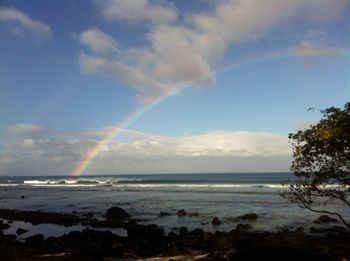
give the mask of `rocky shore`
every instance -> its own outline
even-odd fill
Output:
[[[267,232],[254,232],[251,225],[247,223],[238,224],[232,231],[210,233],[198,228],[190,231],[185,226],[166,234],[163,228],[153,224],[146,225],[137,223],[127,212],[118,207],[111,207],[106,213],[104,220],[97,220],[90,215],[80,216],[72,214],[48,213],[41,212],[0,209],[0,242],[0,260],[114,260],[340,260],[350,260],[350,232],[343,226],[329,226],[323,229],[312,227],[309,232],[299,228],[292,230],[285,229],[275,233]],[[82,223],[84,228],[80,231],[73,231],[58,237],[45,237],[42,233],[26,237],[24,241],[18,240],[17,235],[26,233],[26,229],[18,228],[15,234],[4,233],[12,225],[12,221],[23,221],[35,224],[47,223],[68,226]],[[127,236],[123,237],[114,234],[107,228],[120,227],[127,231]],[[246,221],[259,218],[254,212],[236,218]],[[336,223],[336,220],[324,216],[314,222]],[[219,226],[221,222],[216,216],[212,221],[213,225]],[[187,214],[183,209],[176,214],[179,216]],[[96,226],[105,230],[95,230]]]

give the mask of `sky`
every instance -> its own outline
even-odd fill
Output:
[[[0,5],[0,175],[70,175],[74,176],[116,174],[177,173],[271,172],[289,171],[292,159],[288,133],[306,128],[320,119],[320,110],[332,106],[341,107],[350,100],[350,0],[168,0],[77,0],[17,1],[1,0]]]

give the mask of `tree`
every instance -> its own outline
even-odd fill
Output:
[[[350,102],[344,105],[344,109],[332,107],[321,111],[323,115],[322,119],[316,124],[312,125],[307,130],[301,130],[296,133],[289,134],[289,138],[293,148],[293,161],[291,166],[291,170],[296,177],[296,181],[289,184],[289,190],[282,193],[282,196],[297,204],[301,207],[312,211],[336,216],[350,229],[350,224],[341,213],[349,213],[350,209]],[[334,211],[329,210],[328,206],[336,201],[340,201],[343,209]]]

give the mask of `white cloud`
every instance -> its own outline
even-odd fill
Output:
[[[267,34],[270,30],[283,25],[291,20],[300,18],[306,21],[311,19],[315,20],[315,17],[320,17],[323,21],[328,20],[328,21],[336,19],[349,5],[349,0],[270,0],[266,1],[256,0],[227,0],[225,1],[219,1],[213,13],[204,13],[193,15],[192,19],[196,27],[201,31],[207,34],[208,33],[221,37],[228,42],[234,42],[238,43],[251,40],[254,40]]]
[[[104,33],[98,29],[91,29],[84,32],[79,36],[79,40],[81,44],[85,45],[95,52],[98,53],[103,53],[114,52],[118,50],[118,46],[114,39],[108,35]]]
[[[119,137],[109,142],[103,149],[92,165],[87,169],[87,173],[93,174],[142,173],[149,172],[153,173],[160,172],[197,172],[210,171],[214,172],[237,171],[288,171],[291,155],[290,147],[287,137],[270,133],[266,133],[219,131],[211,132],[201,135],[176,137],[155,135],[129,130],[122,130]],[[42,132],[40,136],[35,130],[48,130],[35,124],[30,128],[22,127],[26,125],[17,125],[9,128],[7,142],[1,145],[0,152],[0,168],[8,174],[23,175],[27,173],[16,173],[18,166],[22,166],[24,171],[50,175],[51,173],[65,175],[69,174],[83,157],[86,152],[90,149],[111,130],[111,128],[79,133],[66,133],[53,130]]]
[[[109,74],[116,78],[125,82],[140,92],[140,98],[144,103],[154,102],[165,96],[172,95],[179,93],[183,87],[190,86],[213,86],[214,80],[210,64],[215,62],[220,54],[223,53],[223,44],[220,39],[214,40],[203,38],[195,32],[180,26],[175,26],[161,25],[148,35],[152,46],[148,48],[129,48],[122,52],[115,52],[114,55],[97,55],[94,51],[94,54],[90,55],[83,52],[80,54],[79,61],[83,72],[92,74],[97,72]],[[215,48],[208,48],[208,44],[213,46],[216,44]],[[87,32],[83,32],[80,37],[85,34]],[[89,46],[92,52],[93,47]]]
[[[117,60],[111,60],[106,57],[102,58],[98,56],[94,56],[88,55],[82,52],[79,57],[79,61],[81,68],[83,72],[89,74],[93,74],[98,72],[107,73],[120,80],[122,80],[138,90],[140,94],[140,100],[146,103],[151,103],[155,102],[163,96],[172,95],[176,94],[179,90],[174,86],[158,81],[145,71],[136,69],[138,68],[128,65]]]
[[[102,14],[106,19],[111,20],[122,20],[132,22],[148,21],[156,24],[160,23],[164,23],[171,22],[177,19],[178,14],[176,9],[172,6],[167,5],[154,4],[147,0],[95,0],[101,10]]]
[[[213,11],[202,13],[187,14],[186,22],[178,20],[174,7],[170,7],[144,0],[142,1],[96,0],[96,5],[101,9],[104,16],[111,20],[144,21],[152,22],[153,26],[147,35],[149,45],[142,47],[117,48],[116,41],[110,36],[97,29],[91,29],[80,34],[80,39],[87,35],[91,35],[88,40],[81,42],[89,48],[92,54],[87,51],[80,54],[79,60],[83,73],[106,73],[137,89],[140,94],[139,98],[144,102],[155,102],[165,96],[179,93],[183,88],[191,86],[207,87],[215,84],[214,71],[217,63],[223,58],[228,47],[234,43],[239,44],[266,36],[269,32],[294,19],[304,19],[317,22],[313,17],[313,10],[324,17],[323,21],[337,18],[348,5],[347,0],[271,0],[267,1],[255,0],[233,0],[217,1]],[[90,32],[100,32],[102,44],[91,39],[95,39],[96,33],[93,38]],[[105,50],[114,51],[113,55],[102,54]],[[309,53],[316,54],[315,50]],[[174,23],[165,23],[170,21]]]
[[[14,34],[22,36],[28,33],[32,36],[36,38],[46,38],[52,36],[52,32],[51,27],[47,24],[43,22],[34,20],[24,13],[14,8],[10,8],[2,7],[0,10],[0,22],[6,23],[11,32],[15,33]]]
[[[209,13],[195,14],[192,18],[197,29],[206,34],[211,34],[219,37],[223,39],[227,42],[241,42],[258,38],[274,27],[279,25],[283,21],[289,19],[298,6],[298,1],[289,1],[271,0],[267,1],[251,0],[235,0],[233,1],[227,1],[219,2],[213,13]]]

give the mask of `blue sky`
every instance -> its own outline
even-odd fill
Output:
[[[210,1],[93,0],[86,1],[2,1],[0,7],[0,133],[0,175],[47,175],[51,174],[68,175],[94,145],[110,130],[118,127],[135,109],[151,107],[127,125],[125,130],[108,142],[83,174],[193,172],[287,171],[291,160],[287,134],[318,120],[320,113],[307,111],[309,107],[321,109],[331,106],[341,106],[350,99],[349,49],[350,37],[349,0],[290,0],[278,1],[238,0]]]

